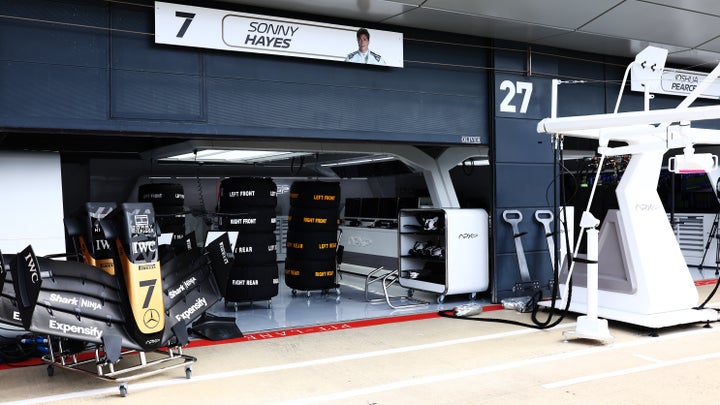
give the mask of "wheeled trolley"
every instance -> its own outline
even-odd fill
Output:
[[[337,280],[337,260],[339,221],[340,186],[338,182],[306,181],[295,181],[290,187],[290,209],[288,217],[288,229],[286,245],[287,250],[284,273],[285,284],[291,289],[294,297],[299,291],[306,291],[307,297],[311,297],[311,291],[320,291],[324,295],[334,290],[340,300],[340,289]]]
[[[126,350],[122,352],[119,360],[113,363],[108,358],[101,345],[90,345],[81,351],[77,352],[65,348],[61,338],[55,348],[53,344],[49,343],[49,353],[41,358],[47,365],[48,376],[53,376],[56,367],[92,376],[105,381],[118,382],[120,394],[124,398],[128,393],[128,382],[164,372],[171,369],[184,367],[186,379],[190,379],[192,374],[192,364],[196,362],[196,358],[182,353],[182,347],[170,347],[147,352],[132,350]],[[47,340],[52,342],[51,337]]]
[[[476,299],[477,293],[486,291],[489,287],[488,230],[488,213],[483,209],[439,208],[401,209],[399,214],[398,255],[399,284],[406,288],[438,294],[437,303],[442,304],[447,295],[470,293],[470,300]]]

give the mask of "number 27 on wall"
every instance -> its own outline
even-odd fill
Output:
[[[531,82],[514,82],[510,80],[505,80],[500,83],[499,90],[506,92],[505,96],[500,104],[500,112],[517,113],[517,106],[518,100],[516,96],[522,95],[522,99],[520,101],[520,108],[519,113],[526,114],[532,93],[533,85]]]

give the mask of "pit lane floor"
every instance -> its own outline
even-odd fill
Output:
[[[181,370],[171,371],[129,384],[128,397],[121,398],[117,385],[62,370],[48,378],[43,365],[0,371],[0,404],[31,404],[35,403],[76,404],[88,403],[197,404],[487,404],[503,403],[636,404],[720,404],[720,388],[716,377],[720,362],[720,323],[711,323],[709,328],[697,324],[661,329],[656,337],[643,328],[610,322],[610,331],[616,342],[607,344],[582,339],[564,340],[562,332],[574,329],[575,314],[571,315],[555,328],[544,330],[507,324],[443,318],[430,311],[361,324],[350,321],[308,328],[294,328],[297,333],[280,330],[250,333],[244,338],[220,344],[197,345],[186,348],[186,353],[198,358],[189,380]],[[510,310],[493,310],[474,317],[512,320],[531,324],[530,315]],[[713,284],[703,283],[698,286],[701,301],[711,292]],[[707,306],[718,308],[720,297],[715,297]],[[541,321],[549,314],[540,312]]]

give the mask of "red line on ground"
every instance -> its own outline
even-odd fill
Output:
[[[218,341],[212,341],[201,339],[195,340],[189,343],[188,347],[198,347],[240,342],[249,341],[262,340],[315,333],[350,329],[371,326],[434,318],[439,316],[437,312],[425,313],[383,318],[368,319],[313,326],[310,326],[245,334],[243,337]]]
[[[201,347],[232,343],[262,340],[315,333],[342,330],[372,326],[428,319],[440,317],[437,311],[436,312],[423,313],[389,317],[358,320],[321,325],[292,328],[246,334],[242,337],[218,341],[212,341],[204,339],[200,339],[192,340],[185,348]],[[10,364],[0,363],[0,371],[20,367],[35,366],[43,364],[42,360],[38,358]],[[483,311],[491,311],[503,309],[503,305],[498,304],[483,306]]]
[[[34,359],[24,360],[26,361],[17,362],[9,364],[4,363],[0,363],[0,370],[6,370],[30,366],[36,366],[42,364],[43,364],[42,360],[38,358],[32,358]]]
[[[303,335],[312,333],[325,332],[396,323],[419,320],[429,319],[439,317],[438,312],[431,312],[429,313],[424,313],[390,317],[359,320],[329,324],[268,331],[246,334],[242,337],[218,341],[212,341],[204,339],[199,339],[193,340],[185,347],[188,348],[210,346],[222,344],[278,338],[292,336]],[[42,360],[38,358],[34,358],[23,361],[9,364],[5,363],[0,363],[0,371],[21,367],[34,366],[43,364]],[[715,284],[717,279],[695,280],[695,286],[702,286]],[[499,310],[503,309],[502,304],[491,304],[483,307],[484,312]]]

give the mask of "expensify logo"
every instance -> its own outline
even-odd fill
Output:
[[[49,329],[60,331],[64,334],[70,333],[84,335],[93,337],[99,339],[101,338],[103,332],[96,327],[87,327],[75,325],[72,325],[56,321],[57,320],[49,320]]]

